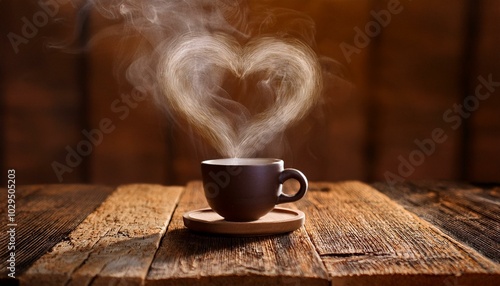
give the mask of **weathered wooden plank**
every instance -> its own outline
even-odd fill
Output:
[[[22,283],[33,285],[53,284],[82,285],[94,284],[99,285],[107,285],[117,283],[124,283],[132,285],[140,285],[145,277],[161,238],[165,231],[174,209],[183,190],[183,187],[164,187],[157,185],[137,185],[121,185],[100,207],[86,218],[65,240],[60,242],[48,253],[33,264],[20,279]]]
[[[446,235],[430,224],[422,220],[370,186],[356,181],[352,182],[312,184],[313,188],[325,190],[309,192],[306,198],[296,203],[297,207],[306,213],[308,220],[306,229],[328,270],[333,285],[363,285],[369,281],[375,285],[384,285],[399,283],[401,278],[412,284],[441,281],[457,278],[460,283],[468,283],[472,277],[479,277],[476,283],[486,285],[500,278],[500,266],[468,247]],[[405,279],[413,276],[415,280]]]
[[[498,263],[500,262],[500,188],[484,189],[465,184],[432,181],[428,182],[421,182],[408,182],[391,186],[384,183],[377,183],[373,186],[410,211],[439,228],[448,235],[470,246],[487,257]]]
[[[96,209],[113,190],[113,188],[101,186],[77,185],[45,185],[43,186],[33,186],[19,187],[16,192],[16,213],[15,220],[16,238],[15,243],[16,267],[16,278],[23,272],[35,261],[59,242],[89,214]],[[0,245],[5,246],[2,250],[0,275],[1,279],[7,276],[6,262],[9,252],[6,247],[9,237],[5,234],[9,227],[5,221],[6,217],[2,216],[3,222],[0,226]],[[7,202],[2,201],[5,207]]]
[[[204,285],[208,284],[225,285],[263,285],[292,284],[297,283],[301,285],[328,285],[326,270],[303,228],[289,234],[248,238],[193,233],[183,226],[182,215],[187,211],[207,206],[200,182],[195,182],[188,185],[158,250],[147,277],[146,285]]]

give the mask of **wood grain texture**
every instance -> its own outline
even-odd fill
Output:
[[[21,283],[28,285],[89,285],[106,285],[120,283],[131,285],[140,285],[145,277],[161,238],[165,231],[183,188],[179,187],[164,187],[157,185],[123,185],[118,188],[99,208],[85,219],[67,238],[56,245],[52,250],[37,261],[21,278]]]
[[[327,273],[321,261],[303,228],[289,234],[248,238],[229,237],[194,233],[185,228],[182,221],[182,215],[187,211],[200,208],[207,207],[200,181],[188,185],[158,250],[147,277],[146,285],[274,285],[281,284],[302,285],[328,285]]]
[[[463,243],[472,247],[495,262],[500,263],[500,188],[482,189],[471,185],[446,182],[407,182],[391,186],[384,183],[377,183],[372,185],[408,210],[441,229],[445,233]]]
[[[16,192],[16,251],[16,276],[22,273],[34,262],[60,241],[102,203],[107,196],[112,192],[113,188],[101,186],[79,185],[42,185],[36,186],[19,187]],[[8,238],[6,234],[8,227],[2,214],[2,223],[0,227],[0,245],[6,249]],[[0,275],[2,279],[7,275],[6,262],[8,252],[2,250]],[[7,203],[2,200],[4,207]]]
[[[414,285],[425,283],[438,283],[445,284],[447,280],[451,281],[456,278],[465,285],[473,285],[469,283],[480,277],[486,285],[492,285],[499,278],[500,266],[468,247],[448,236],[432,225],[412,214],[370,186],[353,181],[334,184],[330,183],[313,184],[312,188],[324,190],[309,192],[306,198],[296,203],[299,209],[305,212],[309,220],[305,228],[327,268],[332,280],[332,285],[364,285],[368,282],[372,285],[383,285],[398,284],[402,281]]]
[[[498,211],[499,199],[498,188],[490,186],[475,187],[459,183],[424,182],[400,184],[391,189],[384,183],[374,184],[378,189],[360,182],[349,181],[336,183],[311,183],[307,196],[296,203],[282,205],[289,208],[298,208],[306,214],[306,226],[288,234],[248,238],[196,233],[188,230],[183,226],[182,215],[188,211],[207,207],[201,182],[192,182],[185,188],[154,185],[122,185],[105,200],[106,192],[114,189],[104,187],[71,185],[28,186],[18,188],[18,219],[25,227],[18,226],[19,253],[29,253],[31,267],[16,280],[1,279],[0,284],[16,282],[26,285],[260,285],[496,285],[500,278],[500,265],[498,261]],[[68,235],[59,226],[79,216],[85,217],[85,209],[101,194],[103,203],[82,222]],[[285,192],[296,188],[295,182],[287,182]],[[54,247],[40,251],[52,240]],[[2,235],[0,245],[7,243]],[[51,249],[44,256],[37,255]]]

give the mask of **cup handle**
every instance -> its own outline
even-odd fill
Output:
[[[280,174],[279,179],[279,183],[282,184],[289,179],[295,179],[300,183],[300,187],[296,194],[292,196],[283,193],[279,195],[278,199],[277,204],[293,202],[298,200],[302,198],[306,194],[308,187],[308,181],[304,174],[298,170],[292,168],[288,168],[283,170]]]

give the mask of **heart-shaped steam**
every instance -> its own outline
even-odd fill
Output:
[[[173,41],[166,54],[159,61],[158,81],[167,105],[190,124],[221,154],[228,157],[250,157],[260,150],[278,134],[307,114],[318,99],[322,85],[320,66],[315,54],[308,46],[296,40],[288,40],[266,37],[255,38],[242,47],[237,41],[228,36],[216,34],[217,35],[185,35]],[[264,110],[250,117],[247,109],[240,103],[227,96],[221,95],[221,85],[228,71],[242,80],[251,75],[258,74],[260,90],[266,90],[271,92],[263,92],[258,96],[269,96],[271,101]]]

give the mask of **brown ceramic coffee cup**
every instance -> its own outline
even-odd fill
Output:
[[[259,158],[230,158],[203,161],[201,165],[205,196],[211,208],[217,213],[229,221],[251,221],[256,220],[268,213],[278,204],[292,202],[299,200],[305,195],[308,187],[308,182],[306,177],[299,171],[295,169],[284,169],[284,163],[281,159]],[[300,187],[296,194],[292,196],[282,193],[282,183],[289,179],[295,179],[300,183]]]

